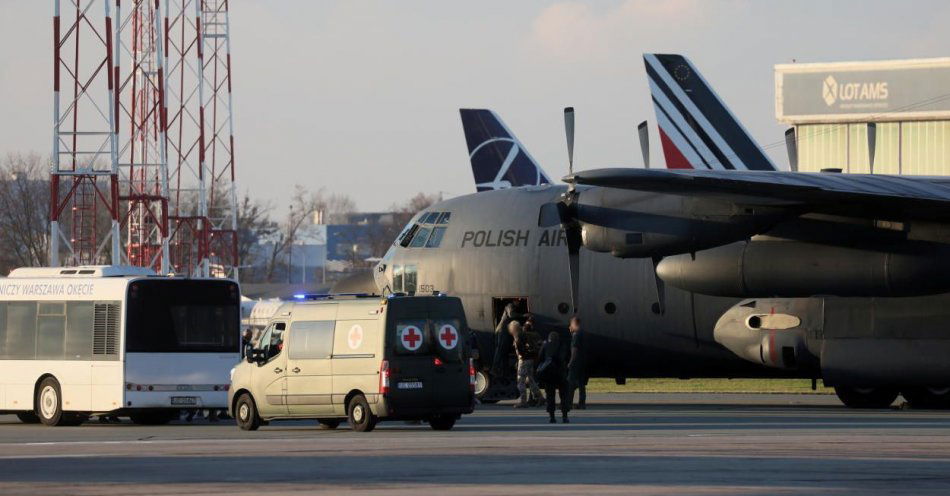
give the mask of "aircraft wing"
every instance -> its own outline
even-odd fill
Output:
[[[901,220],[909,218],[944,222],[950,219],[950,177],[901,176],[829,173],[793,173],[781,171],[681,170],[610,168],[579,172],[564,179],[582,185],[686,195],[725,195],[742,197],[737,203],[754,204],[759,200],[774,204],[776,200],[811,212],[832,213]]]

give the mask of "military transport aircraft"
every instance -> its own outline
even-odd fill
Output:
[[[569,174],[565,186],[544,185],[483,192],[444,201],[415,216],[375,270],[377,287],[388,292],[438,291],[462,297],[470,326],[481,332],[480,347],[488,350],[494,321],[506,303],[516,301],[535,314],[542,325],[561,328],[576,310],[583,317],[590,336],[590,374],[595,377],[735,377],[788,376],[824,379],[848,406],[885,406],[901,392],[913,403],[945,406],[950,395],[949,341],[943,328],[950,314],[950,267],[946,242],[950,242],[950,179],[745,170],[770,168],[740,147],[726,129],[741,129],[730,113],[707,114],[718,107],[698,97],[702,86],[725,108],[688,60],[679,56],[645,56],[658,113],[661,130],[690,164],[699,156],[710,170],[602,169]],[[572,165],[573,110],[565,109],[569,156]]]

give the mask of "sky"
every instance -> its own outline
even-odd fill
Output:
[[[236,166],[239,189],[284,210],[294,185],[352,196],[361,210],[381,210],[423,191],[451,196],[475,192],[457,109],[489,107],[498,113],[553,179],[568,172],[561,110],[568,105],[576,108],[575,169],[641,165],[635,125],[645,119],[651,123],[652,157],[661,157],[642,59],[643,52],[681,53],[689,57],[762,146],[782,142],[784,127],[775,121],[774,64],[793,62],[821,62],[950,56],[950,1],[848,1],[606,0],[598,2],[481,0],[477,2],[415,1],[232,0],[230,6]],[[50,151],[52,118],[52,0],[0,0],[0,153]],[[784,146],[766,147],[773,161],[787,166]]]

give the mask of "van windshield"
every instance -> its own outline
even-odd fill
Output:
[[[126,327],[126,351],[131,352],[184,352],[237,353],[239,349],[239,303],[237,285],[231,281],[191,280],[143,280],[130,283],[128,294],[128,309]]]

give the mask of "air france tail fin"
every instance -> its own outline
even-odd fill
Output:
[[[759,170],[778,170],[775,166],[689,60],[680,55],[654,54],[644,54],[644,60],[657,119],[662,147],[668,168]]]
[[[477,191],[484,191],[531,185],[550,184],[550,180],[520,142],[493,111],[485,109],[460,109],[460,113]]]

